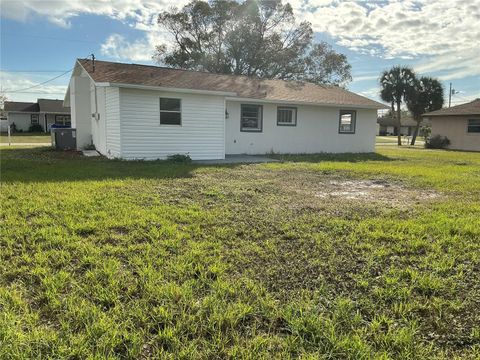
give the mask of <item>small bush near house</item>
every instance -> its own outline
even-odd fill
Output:
[[[176,163],[182,163],[184,164],[191,163],[192,160],[190,156],[189,155],[179,154],[174,154],[167,157],[167,159],[168,161]]]
[[[420,129],[420,136],[422,136],[426,138],[430,137],[431,133],[431,127],[429,126],[422,126]]]
[[[41,125],[37,124],[32,124],[29,128],[29,132],[43,132],[43,129]]]
[[[450,145],[450,141],[447,137],[439,135],[436,135],[426,140],[425,144],[425,148],[434,149],[443,149],[449,146]]]

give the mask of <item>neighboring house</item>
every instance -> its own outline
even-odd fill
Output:
[[[71,126],[70,108],[63,106],[63,100],[42,99],[38,99],[36,103],[26,102],[21,102],[5,101],[4,105],[9,125],[15,124],[16,130],[28,131],[31,125],[39,124],[44,132],[48,132],[52,124],[67,126]]]
[[[440,135],[447,137],[451,143],[449,148],[452,149],[476,151],[480,151],[480,98],[471,102],[447,108],[442,109],[421,115],[430,120],[432,129],[431,136]]]
[[[392,117],[387,115],[388,116],[379,117],[377,121],[378,125],[378,135],[397,135],[396,119]],[[405,117],[401,117],[401,121],[400,134],[403,136],[411,136],[414,132],[417,125],[416,121],[410,116]],[[420,129],[423,127],[428,127],[431,125],[427,119],[423,119],[420,125]]]
[[[2,116],[1,118],[0,116],[0,132],[7,132],[8,130],[8,122],[7,118]]]
[[[101,153],[110,158],[137,159],[163,159],[172,154],[187,154],[193,159],[223,159],[226,154],[263,154],[267,153],[374,152],[377,112],[384,105],[338,87],[277,80],[264,80],[243,76],[223,75],[142,65],[84,60],[77,60],[65,99],[65,104],[72,107],[72,127],[76,129],[77,148],[81,149],[91,144]]]

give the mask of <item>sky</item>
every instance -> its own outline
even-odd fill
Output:
[[[317,0],[289,0],[298,20],[307,20],[312,24],[316,41],[328,41],[337,52],[345,54],[352,67],[353,81],[346,87],[350,90],[378,101],[379,90],[378,79],[382,71],[396,65],[406,65],[411,67],[419,74],[438,78],[444,84],[447,100],[449,84],[456,90],[452,98],[452,105],[464,103],[480,97],[480,0],[395,0],[359,1]],[[156,45],[169,42],[169,37],[157,24],[158,13],[174,6],[181,7],[187,1],[97,0],[73,0],[59,1],[37,0],[0,0],[0,27],[0,89],[11,101],[34,101],[38,98],[63,99],[72,69],[76,58],[84,58],[93,53],[100,60],[147,64],[154,64],[152,57]]]

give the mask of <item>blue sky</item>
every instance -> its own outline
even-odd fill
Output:
[[[374,99],[378,98],[378,78],[381,71],[398,64],[411,66],[420,74],[438,77],[447,89],[451,81],[458,93],[453,96],[452,104],[458,104],[480,97],[480,0],[453,1],[449,0],[383,1],[293,0],[291,3],[298,18],[312,23],[316,39],[328,41],[338,52],[345,53],[352,67],[353,82],[348,85],[348,89]],[[1,56],[0,61],[1,87],[11,101],[34,101],[38,98],[62,98],[69,80],[68,73],[44,85],[18,92],[13,91],[28,88],[60,75],[73,67],[75,59],[94,53],[97,58],[104,60],[153,64],[151,59],[155,45],[169,41],[168,36],[156,24],[156,15],[171,5],[166,1],[113,0],[109,1],[75,0],[65,1],[15,0],[2,0],[1,5]]]

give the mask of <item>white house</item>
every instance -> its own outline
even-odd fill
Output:
[[[93,144],[100,153],[110,158],[137,159],[163,159],[172,154],[188,154],[193,159],[223,159],[226,154],[262,154],[269,153],[374,152],[377,115],[377,110],[386,106],[338,87],[277,80],[263,80],[244,76],[224,75],[132,64],[85,60],[77,60],[64,101],[66,106],[71,106],[72,127],[76,128],[78,149]]]
[[[39,125],[44,132],[48,132],[50,128],[53,124],[65,126],[70,126],[70,107],[63,107],[63,101],[54,99],[37,99],[37,103],[29,102],[23,102],[5,101],[4,106],[4,110],[7,116],[7,122],[10,126],[14,125],[17,131],[28,131],[32,125]]]

